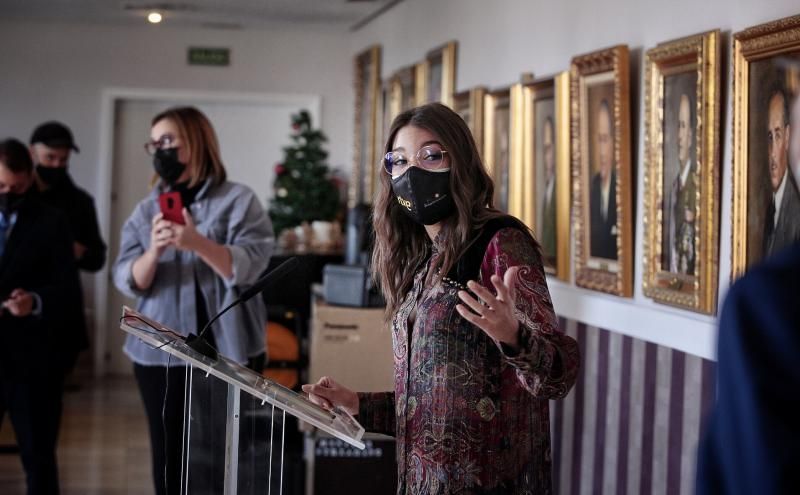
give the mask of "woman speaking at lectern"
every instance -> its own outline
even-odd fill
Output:
[[[579,364],[578,344],[558,329],[544,274],[539,246],[524,223],[493,208],[493,183],[484,168],[469,129],[460,116],[438,102],[407,111],[394,119],[382,162],[381,187],[374,211],[375,246],[372,266],[387,302],[387,316],[391,326],[395,359],[395,391],[382,393],[355,393],[327,377],[303,388],[313,401],[325,407],[340,406],[352,414],[368,430],[397,437],[398,493],[426,494],[551,493],[549,400],[565,397],[575,381]]]
[[[120,291],[137,299],[137,311],[183,334],[196,333],[219,311],[237,298],[241,288],[251,285],[267,267],[274,240],[271,224],[255,194],[248,187],[227,181],[216,135],[206,116],[192,106],[169,109],[154,117],[146,149],[152,156],[157,178],[153,191],[138,204],[123,226],[119,254],[113,269],[115,284]],[[123,350],[134,361],[134,371],[148,417],[156,494],[180,494],[181,452],[183,429],[185,363],[129,335]],[[218,351],[233,360],[261,372],[265,355],[263,331],[267,312],[260,298],[254,298],[223,315],[205,336]],[[223,465],[206,472],[211,487],[222,485]],[[165,193],[179,206],[167,219],[160,195]],[[215,457],[224,452],[224,445],[213,447]]]

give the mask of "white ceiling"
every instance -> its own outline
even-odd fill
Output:
[[[162,25],[227,28],[264,28],[281,24],[300,24],[305,23],[335,25],[340,25],[344,28],[353,27],[393,4],[395,0],[194,0],[0,0],[0,10],[4,19],[115,24],[129,24],[146,23],[147,13],[158,10],[163,16]]]

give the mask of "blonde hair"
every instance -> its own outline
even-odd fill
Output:
[[[227,173],[221,159],[218,140],[215,132],[208,118],[196,108],[187,106],[170,108],[158,114],[152,119],[151,126],[155,126],[159,122],[163,120],[169,120],[174,123],[178,130],[181,139],[185,142],[190,154],[190,163],[186,164],[190,172],[190,179],[189,186],[192,187],[211,177],[214,184],[219,185],[227,179]]]

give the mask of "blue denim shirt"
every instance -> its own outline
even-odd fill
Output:
[[[198,332],[197,324],[195,280],[200,289],[210,318],[236,299],[241,291],[253,284],[267,267],[274,245],[274,235],[270,220],[252,190],[244,185],[228,182],[214,186],[209,179],[200,190],[189,209],[199,233],[227,247],[232,255],[232,279],[223,279],[193,252],[168,247],[161,255],[152,285],[146,290],[137,289],[133,280],[132,265],[150,246],[152,218],[160,211],[158,196],[164,189],[160,184],[138,204],[123,226],[119,255],[113,266],[114,283],[121,292],[137,299],[137,311],[185,335]],[[213,335],[220,353],[241,364],[265,351],[264,327],[266,322],[266,310],[261,297],[255,297],[224,314],[212,327]],[[143,365],[184,365],[177,359],[168,360],[166,352],[155,349],[129,334],[123,350],[134,362]]]

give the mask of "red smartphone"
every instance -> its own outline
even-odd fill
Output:
[[[182,211],[183,207],[181,195],[179,191],[172,191],[170,192],[162,193],[159,197],[160,210],[163,215],[164,219],[181,225],[185,224]]]

